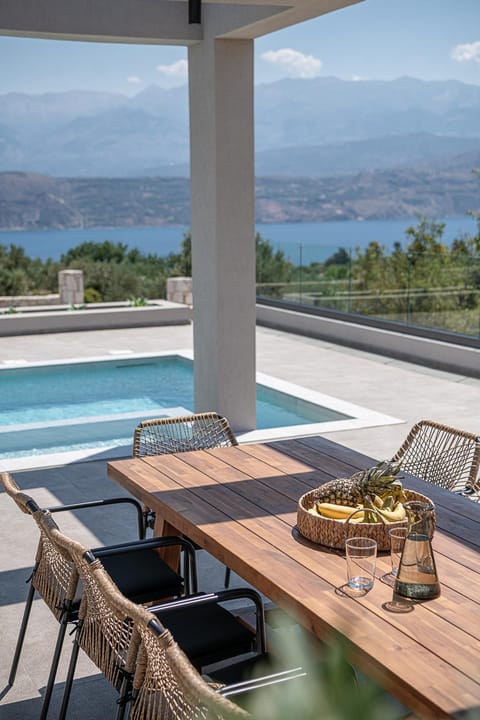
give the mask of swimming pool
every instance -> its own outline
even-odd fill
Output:
[[[190,353],[180,352],[154,356],[139,354],[123,357],[103,357],[80,362],[58,361],[45,364],[27,363],[0,369],[0,462],[4,469],[13,469],[26,458],[42,458],[61,455],[64,462],[68,453],[69,461],[115,454],[130,454],[134,427],[143,419],[183,415],[193,413],[193,365]],[[369,411],[258,373],[257,380],[257,429],[240,437],[244,440],[258,440],[319,432],[319,428],[340,429],[362,421],[372,425]]]

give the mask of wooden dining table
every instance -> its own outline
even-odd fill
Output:
[[[366,594],[350,594],[346,588],[346,562],[343,553],[303,539],[296,529],[298,499],[304,493],[328,481],[372,466],[376,460],[319,436],[306,438],[108,462],[108,476],[156,512],[155,534],[184,534],[242,577],[321,640],[328,643],[339,634],[345,638],[350,660],[420,718],[464,717],[472,709],[480,710],[480,504],[412,477],[404,478],[404,486],[429,496],[436,506],[436,524],[433,548],[441,589],[440,597],[419,604],[397,599],[392,588],[389,553],[378,555],[374,587]]]

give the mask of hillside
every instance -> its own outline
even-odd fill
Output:
[[[464,216],[469,209],[478,209],[480,202],[479,179],[471,172],[472,164],[480,165],[480,152],[475,156],[460,157],[447,169],[413,169],[372,171],[351,176],[324,178],[301,178],[263,177],[256,180],[256,222],[318,222],[331,220],[388,219],[407,217],[423,214],[431,217]],[[189,180],[182,178],[139,178],[117,179],[95,178],[54,178],[36,173],[0,173],[0,229],[55,229],[90,227],[120,227],[174,224],[189,225]]]

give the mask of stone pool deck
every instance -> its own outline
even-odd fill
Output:
[[[399,418],[400,424],[328,433],[329,438],[381,459],[394,453],[415,421],[428,418],[480,433],[480,380],[437,371],[311,339],[258,327],[257,336],[257,366],[259,370],[287,381]],[[41,600],[35,601],[29,630],[15,685],[9,689],[6,684],[26,592],[25,581],[30,573],[38,536],[31,518],[22,515],[4,493],[0,493],[0,619],[1,625],[0,720],[28,720],[38,718],[57,628],[56,624]],[[12,366],[19,360],[36,361],[148,352],[169,351],[192,348],[192,327],[184,326],[20,336],[0,339],[0,362]],[[19,484],[42,505],[58,504],[95,497],[106,497],[122,493],[106,477],[104,460],[50,468],[19,471],[14,474]],[[69,720],[95,720],[113,716],[116,695],[88,661],[82,657],[69,712]],[[62,528],[88,546],[114,542],[134,536],[134,524],[118,507],[109,521],[96,510],[87,516],[64,518]],[[202,552],[200,573],[204,590],[222,586],[224,568]],[[62,691],[68,657],[67,650],[62,658],[50,717],[55,718]],[[234,578],[234,584],[241,584],[240,578]]]

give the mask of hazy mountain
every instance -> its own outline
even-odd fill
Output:
[[[345,81],[330,77],[307,80],[285,80],[258,87],[256,92],[257,150],[286,146],[329,144],[345,141],[365,139],[388,135],[401,135],[422,132],[461,136],[479,136],[480,86],[463,84],[456,81],[427,82],[411,78],[402,78],[392,81]]]
[[[262,151],[256,154],[256,172],[258,176],[275,175],[310,177],[326,177],[334,175],[349,175],[364,171],[389,168],[446,166],[450,167],[455,164],[472,166],[467,154],[480,151],[480,138],[439,136],[426,133],[418,133],[409,135],[394,135],[358,141],[352,141],[333,145],[289,147]]]
[[[70,91],[62,93],[50,93],[35,95],[29,95],[21,93],[11,93],[0,96],[2,111],[2,123],[17,130],[23,130],[28,133],[35,133],[44,130],[48,132],[54,128],[61,127],[79,117],[91,117],[113,108],[121,108],[129,102],[128,98],[119,94],[85,91]]]
[[[345,81],[328,77],[308,80],[285,80],[257,86],[255,114],[256,130],[257,175],[334,176],[377,169],[443,163],[457,155],[475,150],[480,144],[480,86],[468,85],[456,81],[428,82],[407,78],[390,81]],[[82,176],[120,177],[153,175],[188,176],[188,95],[186,87],[165,90],[152,86],[133,97],[98,92],[76,92],[29,95],[12,93],[0,96],[2,111],[0,122],[0,171],[17,170],[69,177]]]

